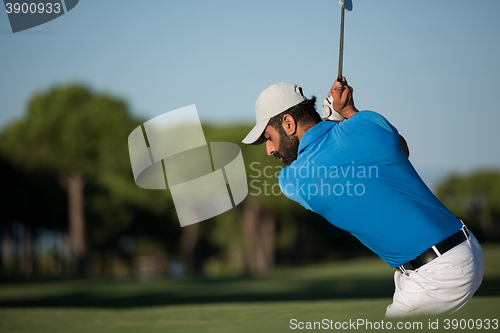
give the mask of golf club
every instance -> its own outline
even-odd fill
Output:
[[[352,11],[352,0],[339,0],[341,7],[341,19],[340,36],[339,59],[339,63],[337,81],[342,84],[343,52],[344,36],[344,18],[345,10]],[[333,108],[333,96],[328,96],[323,103],[323,119],[338,122],[345,120],[345,118],[336,112]]]
[[[352,11],[352,1],[350,0],[339,0],[339,2],[341,6],[341,18],[340,37],[339,58],[338,76],[337,79],[338,82],[342,82],[342,78],[343,56],[344,34],[344,20],[345,10]]]

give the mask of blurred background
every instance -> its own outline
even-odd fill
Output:
[[[328,279],[343,270],[330,268],[354,262],[375,259],[356,239],[281,195],[276,179],[281,164],[266,155],[264,147],[240,144],[254,123],[254,102],[260,92],[273,83],[287,81],[302,85],[305,95],[323,99],[334,81],[337,72],[340,7],[336,1],[183,1],[110,1],[85,0],[60,18],[29,30],[12,34],[6,12],[0,12],[0,73],[0,278],[5,296],[0,296],[0,307],[35,306],[83,306],[124,307],[213,302],[308,300],[392,296],[391,269],[379,260],[380,281],[359,281],[356,288],[338,284],[333,291]],[[380,112],[394,124],[409,144],[411,161],[425,182],[453,213],[463,219],[494,259],[500,252],[500,177],[498,85],[500,48],[500,2],[492,0],[471,1],[358,1],[345,20],[344,74],[355,90],[356,107]],[[131,131],[149,118],[191,104],[196,104],[207,140],[239,143],[247,170],[250,194],[238,207],[209,220],[181,229],[169,191],[145,190],[135,186],[126,141]],[[118,296],[123,290],[128,297],[82,294],[75,290],[94,287],[105,280]],[[500,275],[491,275],[484,294],[498,295]],[[277,292],[286,276],[297,276],[296,287]],[[358,274],[354,265],[346,267],[345,284]],[[245,283],[231,292],[216,293],[237,281]],[[264,287],[253,290],[252,281],[267,281]],[[124,280],[133,285],[119,290]]]

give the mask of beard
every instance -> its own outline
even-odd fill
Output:
[[[275,157],[279,159],[281,158],[283,163],[287,166],[297,159],[298,153],[299,139],[295,136],[288,136],[284,130],[279,125],[278,129],[280,141],[279,143],[279,147],[274,154]]]

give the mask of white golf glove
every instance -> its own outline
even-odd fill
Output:
[[[333,104],[333,98],[334,97],[330,96],[324,100],[323,107],[323,119],[337,122],[341,122],[345,120],[346,119],[333,109],[332,102]]]

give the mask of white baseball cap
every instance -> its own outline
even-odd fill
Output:
[[[302,93],[302,88],[294,83],[282,82],[270,86],[261,93],[257,99],[255,106],[256,120],[256,125],[242,141],[245,144],[257,145],[265,142],[262,136],[271,118],[306,100]]]

